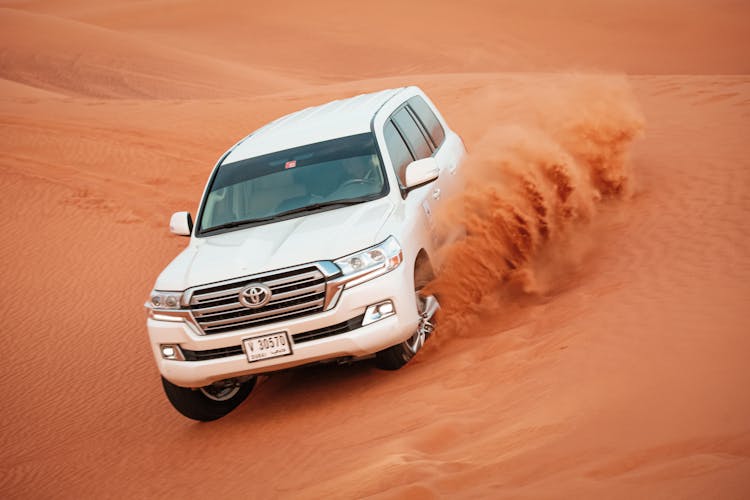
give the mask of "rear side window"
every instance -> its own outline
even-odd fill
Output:
[[[408,100],[409,105],[415,113],[429,135],[436,149],[444,142],[445,135],[443,128],[438,119],[432,110],[422,97],[416,96]]]
[[[422,132],[412,116],[406,108],[402,108],[393,115],[393,120],[401,133],[402,133],[415,157],[419,159],[425,158],[431,156],[432,152],[431,148]]]
[[[414,160],[412,155],[399,132],[390,120],[385,124],[384,131],[384,136],[390,159],[393,165],[394,170],[402,186],[404,185],[404,173],[406,166]]]

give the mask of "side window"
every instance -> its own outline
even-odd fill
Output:
[[[390,119],[384,127],[384,135],[386,144],[391,161],[396,174],[402,186],[404,185],[404,171],[406,166],[414,160],[402,137]]]
[[[412,116],[406,108],[402,108],[393,115],[393,120],[400,131],[404,136],[408,144],[416,159],[421,159],[431,156],[432,152],[431,148],[422,132]]]
[[[443,128],[438,119],[432,110],[422,97],[416,96],[408,100],[408,103],[430,136],[436,149],[444,142],[445,135]]]

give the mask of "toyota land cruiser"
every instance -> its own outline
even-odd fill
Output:
[[[147,305],[150,342],[168,399],[179,412],[192,419],[207,421],[222,417],[239,405],[253,389],[257,375],[319,362],[350,361],[373,357],[380,368],[394,370],[404,366],[420,349],[433,328],[432,318],[439,306],[436,298],[420,292],[432,276],[437,238],[431,216],[437,205],[461,187],[456,174],[465,153],[464,145],[424,93],[416,86],[366,94],[299,111],[274,121],[241,140],[220,158],[206,185],[194,225],[189,212],[174,213],[169,224],[172,233],[190,237],[189,245],[160,273]]]

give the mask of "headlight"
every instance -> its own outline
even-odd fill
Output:
[[[387,239],[378,245],[372,247],[339,259],[333,262],[341,269],[344,278],[347,282],[345,287],[351,287],[387,273],[397,268],[403,260],[403,256],[401,248],[395,237],[391,236]]]
[[[181,308],[182,292],[164,292],[155,290],[151,294],[150,301],[146,304],[153,309],[161,309],[172,310]]]

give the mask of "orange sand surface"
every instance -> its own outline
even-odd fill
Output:
[[[4,320],[0,433],[0,497],[351,498],[750,498],[750,200],[750,4],[743,1],[626,0],[407,2],[157,0],[153,1],[1,0],[0,5],[0,311]],[[407,84],[422,85],[470,148],[465,221],[443,220],[447,231],[457,221],[469,225],[468,240],[446,248],[446,273],[433,284],[445,296],[438,333],[414,361],[396,373],[377,371],[371,363],[300,370],[264,378],[246,402],[223,420],[201,425],[181,417],[165,400],[148,343],[143,305],[157,274],[187,242],[167,232],[171,212],[195,208],[213,163],[232,143],[274,117],[336,98]]]

